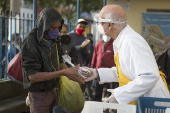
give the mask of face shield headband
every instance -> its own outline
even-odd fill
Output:
[[[110,19],[104,19],[98,18],[94,18],[94,22],[95,20],[97,24],[99,24],[103,22],[104,23],[108,23],[109,22],[113,24],[119,24],[127,22],[126,21],[126,20],[121,22],[119,21],[113,21]]]

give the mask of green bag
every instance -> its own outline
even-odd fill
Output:
[[[62,106],[66,108],[71,112],[75,112],[83,108],[84,106],[84,99],[82,91],[78,83],[68,79],[66,76],[61,76],[60,79],[59,85],[60,91],[59,100],[59,104],[57,105]]]

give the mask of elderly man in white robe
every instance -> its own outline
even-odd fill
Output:
[[[113,46],[114,51],[114,55],[116,67],[108,68],[102,68],[98,69],[86,68],[88,69],[92,72],[90,76],[86,78],[86,81],[89,81],[95,79],[95,78],[99,80],[99,83],[114,82],[119,82],[119,87],[114,89],[109,89],[107,90],[113,94],[104,102],[112,103],[127,104],[136,104],[136,99],[143,96],[148,97],[169,98],[169,92],[161,76],[153,54],[148,44],[143,37],[134,31],[126,22],[127,18],[125,13],[122,7],[118,5],[108,5],[104,7],[103,7],[99,14],[99,17],[94,21],[97,21],[97,28],[101,33],[101,34],[109,36],[114,39]]]

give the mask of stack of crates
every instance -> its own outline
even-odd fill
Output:
[[[137,113],[167,113],[165,112],[167,108],[170,108],[170,98],[161,98],[145,97],[141,97],[137,99]]]

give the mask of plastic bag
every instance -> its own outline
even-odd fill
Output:
[[[14,57],[9,63],[7,67],[7,74],[9,78],[10,79],[15,82],[21,84],[22,84],[23,80],[22,71],[22,60],[20,54],[21,53],[17,53]]]
[[[57,105],[62,106],[66,108],[71,112],[75,112],[83,108],[84,106],[84,99],[82,91],[78,83],[68,79],[66,76],[61,76],[60,79],[59,85],[60,89],[59,102],[59,104]]]
[[[28,95],[26,98],[26,104],[29,108],[30,107],[30,103],[29,96],[29,92]]]

